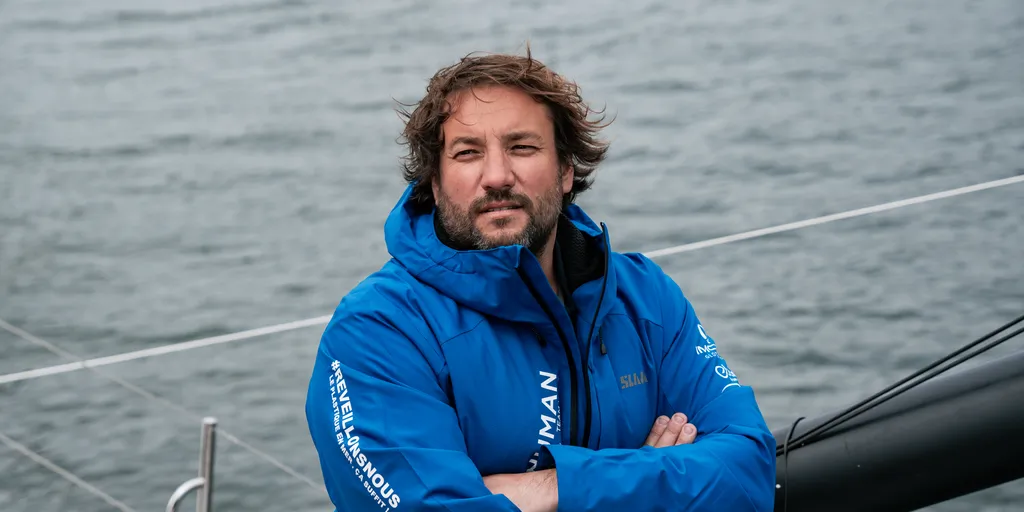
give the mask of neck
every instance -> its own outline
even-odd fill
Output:
[[[550,285],[557,296],[561,297],[561,293],[554,267],[554,244],[557,228],[551,232],[549,239],[541,252],[537,257],[541,267]]]

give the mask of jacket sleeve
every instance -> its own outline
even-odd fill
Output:
[[[699,430],[694,444],[663,448],[609,449],[595,451],[580,447],[552,445],[543,447],[553,461],[558,477],[559,510],[771,511],[774,507],[776,448],[775,439],[765,423],[751,388],[741,385],[722,357],[718,355],[715,343],[700,323],[691,305],[674,281],[658,269],[651,272],[661,280],[665,342],[658,383],[660,390],[659,414],[671,415],[682,411]]]
[[[308,389],[305,407],[309,430],[318,455],[327,491],[336,509],[344,512],[431,511],[495,511],[518,510],[504,495],[492,495],[466,451],[464,439],[455,414],[433,368],[408,334],[397,327],[381,311],[343,312],[343,305],[327,327],[320,343]],[[439,358],[435,350],[431,357]]]

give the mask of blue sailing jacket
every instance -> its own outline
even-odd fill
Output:
[[[644,255],[611,253],[606,227],[596,225],[577,205],[568,206],[558,226],[556,256],[561,281],[568,292],[564,304],[554,292],[534,255],[521,246],[459,251],[444,243],[433,214],[415,214],[408,201],[411,186],[387,218],[384,236],[392,259],[345,295],[323,333],[308,389],[306,415],[329,495],[338,511],[500,511],[518,509],[504,495],[491,495],[481,476],[556,468],[560,510],[768,511],[774,506],[776,445],[750,389],[741,383],[717,352],[716,344],[675,282]],[[694,444],[662,448],[643,446],[656,417],[682,411],[699,430]]]

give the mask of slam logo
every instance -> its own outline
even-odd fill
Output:
[[[648,379],[644,371],[620,376],[620,388],[625,389],[648,383]]]

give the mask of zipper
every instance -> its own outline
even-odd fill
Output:
[[[593,335],[597,322],[606,289],[609,269],[609,265],[611,253],[607,237],[607,228],[602,221],[601,226],[603,235],[602,238],[605,242],[604,269],[602,280],[602,284],[598,301],[591,324],[586,343],[586,351],[583,370],[584,384],[587,394],[587,398],[585,403],[586,415],[583,436],[583,442],[582,446],[589,447],[592,414],[591,410],[590,389],[589,375],[590,355]],[[604,343],[601,340],[602,353],[605,353]],[[601,337],[601,333],[598,329],[598,336]]]

